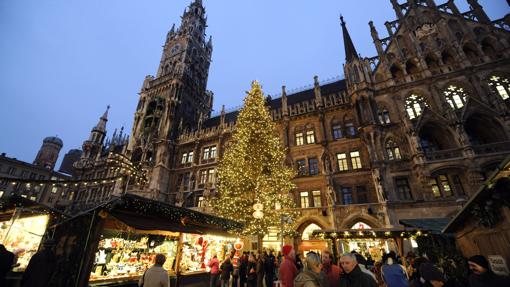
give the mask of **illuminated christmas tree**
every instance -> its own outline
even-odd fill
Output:
[[[240,222],[245,224],[244,235],[256,235],[260,238],[267,233],[269,227],[279,227],[282,216],[293,219],[298,215],[291,210],[295,206],[290,191],[294,186],[291,180],[294,176],[294,171],[285,165],[285,151],[265,103],[263,92],[258,82],[254,81],[252,87],[244,101],[244,106],[238,115],[236,129],[221,161],[218,168],[217,196],[211,202],[215,212],[222,217]],[[286,225],[283,233],[292,233],[291,226]]]

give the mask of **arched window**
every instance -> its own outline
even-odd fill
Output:
[[[388,159],[389,160],[394,160],[401,159],[401,155],[400,150],[398,146],[393,140],[394,139],[389,139],[386,143],[385,148],[387,153]]]
[[[465,104],[467,95],[463,88],[458,87],[453,85],[450,85],[444,92],[444,94],[448,103],[454,110],[462,108]]]
[[[316,224],[312,223],[305,228],[302,233],[302,240],[310,240],[312,235],[313,231],[317,230],[321,230],[321,227]]]
[[[390,124],[391,122],[389,112],[385,107],[381,107],[383,108],[379,108],[378,116],[380,124]]]
[[[495,75],[494,75],[490,77],[489,82],[489,86],[504,100],[505,100],[509,99],[510,89],[510,83],[509,79],[501,76]]]
[[[412,94],[406,98],[406,111],[410,119],[413,119],[419,117],[422,113],[423,109],[428,106],[428,105],[426,101],[422,96],[416,94]]]

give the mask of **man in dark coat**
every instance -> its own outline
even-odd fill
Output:
[[[3,244],[0,244],[0,286],[5,286],[7,285],[5,276],[6,277],[7,273],[11,270],[15,260],[15,254],[7,250]]]
[[[264,265],[265,273],[265,277],[266,287],[272,287],[273,285],[275,270],[275,256],[274,256],[272,251],[271,250],[269,254],[265,259]]]
[[[261,253],[258,254],[258,255],[256,267],[257,279],[257,287],[263,287],[264,271],[264,266],[265,256]]]
[[[243,254],[241,258],[240,259],[239,271],[240,283],[240,287],[245,287],[245,286],[247,282],[247,277],[248,269],[247,271],[248,265],[248,257],[247,252],[243,252]]]
[[[355,254],[347,253],[341,257],[340,262],[344,271],[340,278],[340,287],[377,287],[378,285],[376,281],[368,274],[363,272],[358,265]]]
[[[47,239],[43,244],[43,248],[33,255],[23,275],[21,283],[21,287],[42,287],[47,286],[47,284],[51,278],[56,266],[56,257],[54,251],[55,243],[52,239]]]

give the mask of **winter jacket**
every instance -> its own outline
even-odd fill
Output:
[[[490,271],[487,272],[481,275],[471,274],[468,278],[469,286],[472,287],[506,287],[510,286],[510,278],[507,276],[503,276],[497,275],[494,273]]]
[[[321,283],[320,275],[308,270],[301,272],[295,277],[294,282],[294,287],[327,287],[329,286],[324,286]]]
[[[383,265],[382,268],[382,272],[383,278],[385,282],[388,287],[407,287],[408,285],[408,281],[407,274],[404,268],[404,267],[399,264],[393,264],[389,265]]]
[[[56,257],[52,251],[47,249],[38,252],[32,256],[27,267],[25,271],[21,282],[21,286],[26,287],[43,287],[47,285],[55,269],[56,265]]]
[[[257,279],[256,267],[256,263],[254,262],[248,262],[247,267],[247,280],[250,281],[256,281]]]
[[[370,275],[365,273],[361,270],[359,266],[357,266],[349,273],[343,273],[340,278],[340,287],[377,287],[378,285],[376,281]]]
[[[228,262],[224,262],[222,263],[220,268],[221,270],[221,275],[220,279],[225,281],[230,279],[231,274],[233,270],[233,266],[231,262],[229,260]]]
[[[339,283],[340,276],[341,270],[337,265],[330,265],[329,267],[325,268],[323,268],[323,270],[328,279],[329,285],[329,287],[338,287]]]
[[[216,258],[214,258],[209,261],[208,266],[209,267],[211,268],[210,273],[213,274],[218,274],[220,272],[219,269],[219,260]]]
[[[294,261],[288,257],[285,256],[279,270],[279,278],[281,282],[282,287],[294,287],[294,278],[297,276],[298,272]]]
[[[138,285],[140,286],[143,284],[144,287],[170,287],[170,285],[168,273],[163,267],[155,265],[154,264],[151,268],[147,269],[143,276],[140,279]]]
[[[274,274],[275,272],[275,259],[274,255],[270,254],[272,255],[267,256],[264,262],[264,267],[266,275],[267,274]]]

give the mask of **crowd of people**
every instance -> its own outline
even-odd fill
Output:
[[[314,252],[308,252],[305,258],[301,258],[295,251],[291,245],[285,245],[276,256],[270,251],[257,254],[244,252],[236,264],[232,264],[231,256],[227,256],[222,263],[215,257],[210,261],[211,273],[210,287],[353,287],[448,287],[455,286],[452,279],[447,277],[433,258],[415,256],[411,253],[405,258],[401,258],[394,252],[390,252],[384,255],[381,261],[375,262],[369,255],[365,257],[357,252],[346,253],[340,256],[338,263],[331,252],[324,250],[321,254]],[[498,275],[491,271],[489,263],[485,257],[478,255],[468,259],[470,274],[463,286],[476,287],[510,287],[510,278]],[[402,264],[404,259],[407,267]]]

